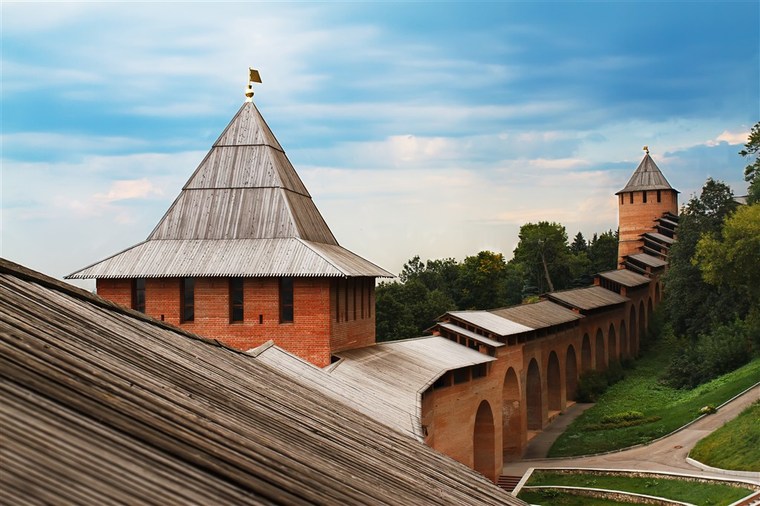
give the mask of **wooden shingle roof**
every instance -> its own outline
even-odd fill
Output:
[[[617,293],[600,286],[586,287],[548,293],[547,297],[551,300],[567,307],[576,308],[584,311],[606,307],[614,306],[629,301],[627,297],[622,296]]]
[[[525,304],[504,308],[489,310],[493,314],[533,329],[540,329],[572,322],[579,319],[583,318],[583,316],[550,301],[541,301],[533,303]]]
[[[637,168],[624,188],[616,193],[616,195],[629,192],[648,190],[674,190],[670,185],[654,161],[647,152]]]
[[[349,276],[394,277],[390,273],[340,246],[314,203],[308,191],[253,102],[245,102],[184,186],[180,194],[151,233],[145,242],[70,274],[73,279],[93,278],[203,276]]]
[[[284,374],[245,354],[172,327],[6,261],[0,261],[0,421],[3,443],[3,460],[0,487],[9,503],[111,504],[523,504],[469,468],[327,396],[307,382]]]

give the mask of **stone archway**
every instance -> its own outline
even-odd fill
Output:
[[[595,345],[595,370],[600,371],[606,369],[607,364],[603,331],[600,327],[596,332]]]
[[[514,369],[510,367],[505,376],[502,393],[502,430],[503,452],[505,460],[514,460],[520,458],[522,450],[521,445],[522,438],[521,421],[521,398],[518,377]]]
[[[590,338],[588,334],[589,333],[585,333],[582,340],[581,363],[581,372],[585,372],[592,369],[592,355],[591,351]]]
[[[653,302],[652,297],[648,297],[647,308],[647,316],[648,314],[647,323],[647,331],[651,330],[652,325],[653,315],[654,310],[653,309]]]
[[[576,354],[573,346],[569,345],[566,353],[565,372],[566,396],[566,400],[575,400],[577,390],[578,374]]]
[[[560,411],[563,409],[562,400],[562,395],[561,376],[559,360],[555,351],[551,351],[549,355],[547,366],[547,387],[548,407],[549,411]]]
[[[495,438],[494,417],[490,406],[488,402],[484,400],[480,404],[476,416],[473,435],[473,455],[474,469],[484,475],[494,483],[496,480]]]
[[[621,320],[620,325],[620,351],[621,361],[630,357],[629,346],[627,336],[627,329],[625,320]]]
[[[541,430],[543,427],[543,401],[541,375],[536,359],[531,359],[527,372],[526,391],[526,397],[527,419],[528,430]]]
[[[661,288],[659,280],[655,285],[655,297],[654,301],[657,306],[661,301]]]
[[[614,323],[611,323],[608,332],[608,361],[611,365],[614,362],[619,362],[619,358],[617,350],[617,338]]]

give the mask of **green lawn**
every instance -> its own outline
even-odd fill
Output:
[[[658,380],[670,361],[674,350],[662,341],[652,346],[645,357],[636,362],[635,368],[626,371],[626,378],[610,387],[594,406],[583,413],[557,440],[549,452],[549,457],[586,455],[624,448],[656,439],[673,431],[698,417],[700,408],[706,405],[717,406],[756,383],[760,377],[760,359],[756,359],[739,369],[691,390],[679,390],[660,384]],[[639,411],[648,420],[655,420],[639,425],[612,429],[588,430],[599,426],[604,416],[612,416],[627,411]]]
[[[551,506],[614,506],[636,504],[636,503],[614,501],[610,500],[593,498],[552,491],[534,491],[526,490],[518,495],[518,498],[531,504]]]
[[[725,485],[665,478],[635,477],[612,475],[602,475],[583,473],[563,473],[548,471],[535,471],[526,485],[530,486],[547,485],[556,485],[624,491],[661,497],[694,504],[708,506],[717,506],[728,505],[750,494],[752,490],[748,488],[744,489]]]
[[[760,401],[757,401],[745,410],[735,419],[700,441],[690,453],[691,457],[707,465],[718,468],[745,471],[760,471]]]

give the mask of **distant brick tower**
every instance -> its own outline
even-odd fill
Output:
[[[673,241],[676,218],[678,211],[678,191],[672,188],[649,154],[649,149],[645,147],[646,154],[624,188],[618,192],[619,220],[619,242],[618,263],[620,267],[627,266],[626,257],[644,253],[663,259],[668,247]]]

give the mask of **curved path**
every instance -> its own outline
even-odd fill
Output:
[[[722,479],[736,479],[753,482],[760,485],[760,472],[753,477],[734,476],[726,472],[716,472],[701,469],[690,464],[685,460],[689,452],[698,441],[734,418],[749,405],[760,398],[760,384],[751,389],[722,407],[715,414],[706,416],[676,433],[644,446],[640,446],[618,452],[595,456],[554,459],[535,459],[506,463],[502,474],[515,476],[522,475],[531,467],[571,467],[650,471],[680,473]]]

